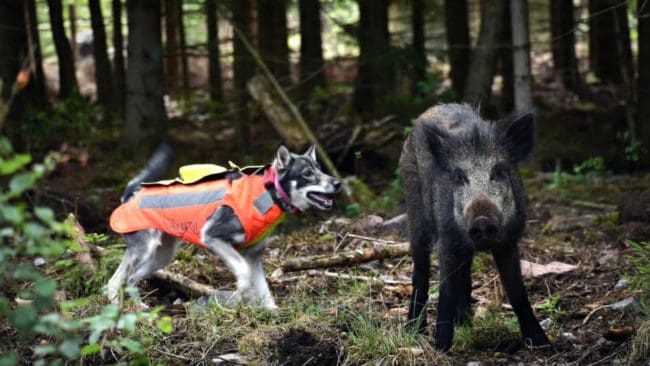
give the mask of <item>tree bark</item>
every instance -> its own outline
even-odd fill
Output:
[[[403,243],[374,248],[368,248],[361,250],[348,251],[339,253],[334,255],[323,255],[289,259],[283,262],[280,266],[283,272],[289,272],[306,270],[320,268],[327,268],[349,266],[357,264],[366,263],[375,260],[380,260],[404,256],[408,254],[410,249],[408,243]]]
[[[106,37],[103,18],[101,10],[101,5],[99,0],[89,0],[89,5],[91,17],[91,24],[93,32],[93,52],[95,63],[95,78],[97,90],[97,100],[103,107],[106,117],[110,117],[110,114],[113,109],[112,94],[112,79],[110,63],[107,52]]]
[[[177,0],[177,8],[178,26],[179,44],[179,55],[181,63],[181,67],[183,86],[183,92],[186,93],[189,91],[189,70],[187,53],[186,34],[184,24],[184,19],[183,0]]]
[[[529,111],[533,106],[532,98],[531,81],[530,49],[528,19],[528,0],[510,0],[510,8],[512,27],[513,65],[514,75],[514,101],[515,111],[520,113]]]
[[[14,124],[20,122],[24,108],[24,101],[21,95],[15,95],[16,91],[14,85],[18,74],[21,69],[23,61],[28,54],[27,43],[27,36],[25,30],[23,7],[22,0],[0,1],[0,99],[0,130],[6,125],[4,130],[9,136],[11,140],[15,140],[20,136],[19,131],[19,126]],[[12,141],[17,148],[15,141]]]
[[[553,67],[556,74],[560,76],[561,81],[566,89],[579,92],[582,88],[582,81],[579,73],[575,47],[575,24],[573,0],[550,0],[551,40],[551,44],[553,60]]]
[[[476,47],[472,52],[471,61],[467,74],[472,76],[466,80],[464,92],[464,100],[474,105],[484,106],[487,105],[495,72],[496,66],[498,47],[498,42],[501,35],[504,20],[505,0],[495,0],[490,3],[490,6],[481,6],[481,22],[479,36]]]
[[[208,35],[208,56],[209,68],[208,66],[209,91],[210,99],[214,101],[221,101],[223,97],[222,82],[220,63],[221,56],[220,55],[219,39],[217,9],[217,0],[206,0],[207,31]]]
[[[638,69],[637,88],[637,111],[639,131],[639,141],[644,141],[646,145],[650,138],[650,5],[645,1],[638,1],[638,47],[638,55],[637,64]],[[650,153],[646,153],[643,157],[645,161],[646,166],[650,165]]]
[[[427,59],[425,45],[425,17],[424,0],[412,0],[411,14],[412,34],[412,48],[414,57],[413,72],[411,83],[411,92],[415,95],[420,94],[418,84],[426,79]]]
[[[470,41],[468,19],[468,7],[467,0],[445,0],[444,4],[445,10],[445,25],[450,68],[450,77],[452,81],[452,87],[461,98],[463,94],[470,58]]]
[[[513,56],[514,52],[513,43],[513,31],[511,17],[510,0],[504,1],[504,17],[502,29],[502,34],[498,53],[497,72],[501,73],[502,79],[501,101],[500,105],[501,113],[506,114],[512,112],[515,107],[515,90],[514,63]]]
[[[44,108],[47,104],[47,100],[45,84],[46,85],[43,65],[40,38],[38,28],[38,20],[36,10],[35,0],[24,0],[24,6],[25,22],[27,26],[29,45],[29,52],[31,60],[31,66],[33,75],[31,79],[31,85],[33,98],[32,103],[39,108]]]
[[[164,88],[163,77],[163,52],[161,38],[161,15],[160,2],[156,0],[127,0],[128,25],[129,29],[128,36],[127,104],[126,111],[125,137],[130,142],[156,144],[163,138],[166,131],[167,120],[163,97]]]
[[[125,118],[126,96],[126,72],[124,58],[122,27],[122,9],[121,0],[112,0],[113,41],[114,51],[113,69],[114,75],[114,101],[116,106],[117,114],[123,119]]]
[[[617,55],[618,43],[623,42],[626,49],[630,52],[629,29],[626,12],[627,1],[623,0],[589,0],[589,57],[591,69],[594,73],[603,83],[610,84],[620,84],[623,80],[621,61]],[[617,31],[617,20],[621,22],[620,26],[621,32]],[[621,7],[625,13],[625,16],[621,16]],[[629,33],[626,35],[625,29]]]
[[[357,111],[363,114],[370,114],[383,102],[381,98],[394,89],[394,70],[393,63],[390,53],[390,43],[388,25],[388,0],[359,0],[359,42],[360,53],[358,59],[358,72],[355,82],[355,88],[353,96],[353,103]]]
[[[279,82],[283,85],[291,85],[289,70],[289,58],[286,10],[287,4],[286,0],[258,0],[258,46],[262,59]]]
[[[177,2],[180,0],[165,0],[164,4],[165,8],[165,78],[167,91],[171,93],[177,91],[179,86],[179,69],[178,62],[179,58],[178,33],[178,20],[179,18],[176,13],[178,10]]]
[[[236,133],[238,146],[247,149],[250,145],[250,138],[249,117],[247,104],[249,99],[246,89],[247,82],[252,78],[255,72],[255,65],[252,57],[240,37],[235,36],[233,39],[233,79],[235,98],[235,107],[237,111]],[[233,26],[239,29],[243,37],[253,44],[252,9],[253,4],[251,0],[239,0],[231,2]]]
[[[325,77],[322,44],[320,9],[320,0],[299,0],[300,24],[300,36],[301,40],[299,65],[300,73],[300,87],[302,98],[309,98],[315,88],[325,86]]]
[[[52,34],[58,59],[59,73],[59,98],[65,98],[69,97],[78,90],[73,54],[67,37],[66,36],[63,21],[63,12],[61,0],[47,0],[51,25],[52,29]]]

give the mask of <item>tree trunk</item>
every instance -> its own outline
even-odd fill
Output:
[[[309,98],[315,87],[321,87],[325,86],[325,76],[322,43],[320,7],[320,0],[299,0],[300,24],[300,36],[301,40],[299,65],[300,71],[300,87],[302,98]]]
[[[520,113],[529,111],[533,106],[532,98],[531,83],[530,46],[529,40],[528,13],[528,0],[510,0],[510,8],[512,27],[513,62],[514,78],[514,101],[515,111]]]
[[[495,0],[490,3],[490,6],[481,6],[481,22],[479,35],[476,48],[473,50],[470,65],[467,74],[472,76],[466,80],[464,91],[464,100],[474,105],[486,106],[490,95],[491,87],[495,72],[496,66],[498,48],[497,45],[501,35],[504,20],[505,0]]]
[[[425,31],[424,24],[425,17],[424,0],[412,0],[411,16],[412,30],[412,46],[414,58],[413,73],[411,83],[411,90],[414,95],[420,94],[418,84],[426,79],[427,59],[425,45]]]
[[[394,89],[394,69],[390,51],[390,43],[388,25],[388,0],[359,0],[359,43],[360,53],[358,59],[358,72],[355,82],[355,88],[353,98],[353,103],[357,111],[363,114],[372,113],[382,102],[381,98]]]
[[[626,8],[627,1],[623,0],[589,0],[589,57],[591,69],[594,73],[603,83],[610,84],[620,84],[623,80],[621,62],[617,56],[618,38],[621,37],[622,41],[627,43],[624,48],[630,49],[629,35],[625,36],[624,32],[617,32],[617,18],[622,18],[621,30],[629,29],[627,22],[627,16],[622,17],[618,14],[621,7]]]
[[[178,62],[179,58],[178,33],[178,20],[179,18],[176,13],[178,10],[177,2],[180,0],[165,0],[164,4],[165,8],[165,76],[166,86],[169,93],[176,92],[179,86],[179,69]]]
[[[502,77],[501,101],[500,106],[502,114],[509,113],[513,111],[515,107],[514,66],[513,55],[514,51],[513,46],[513,31],[511,17],[510,0],[504,1],[504,17],[502,29],[502,34],[498,54],[498,60],[497,65],[499,69],[498,71]]]
[[[445,0],[444,4],[445,10],[445,25],[450,67],[450,77],[452,81],[452,87],[461,98],[463,95],[470,58],[470,41],[468,21],[468,7],[467,0]]]
[[[637,117],[639,129],[639,141],[643,141],[646,146],[645,148],[648,149],[647,145],[650,140],[650,4],[644,1],[639,1],[638,4],[638,54],[637,65],[638,69],[637,90],[637,106],[638,110]],[[644,155],[646,166],[650,165],[650,152]]]
[[[183,85],[183,93],[187,93],[189,90],[189,72],[187,52],[186,35],[184,24],[184,19],[183,0],[178,0],[177,5],[178,26],[179,44],[179,53],[181,64],[182,77]]]
[[[207,27],[208,39],[208,54],[209,68],[208,66],[209,91],[210,99],[214,101],[222,101],[223,96],[221,71],[220,64],[220,58],[219,35],[218,28],[217,5],[217,0],[207,0],[206,3]]]
[[[237,124],[236,128],[237,132],[237,145],[247,149],[250,145],[250,135],[248,105],[249,97],[246,88],[247,83],[253,76],[255,72],[255,65],[252,57],[240,37],[235,36],[233,39],[233,79],[235,98],[235,107],[237,111]],[[239,0],[231,2],[232,12],[233,26],[239,29],[244,37],[253,45],[252,12],[252,6],[253,4],[251,0]]]
[[[580,91],[582,88],[582,81],[579,73],[575,47],[575,24],[573,0],[550,0],[551,38],[551,44],[553,60],[553,65],[555,73],[559,75],[565,88],[574,91]]]
[[[29,53],[31,61],[32,76],[30,86],[32,92],[33,98],[32,102],[36,107],[43,108],[47,105],[47,99],[45,85],[45,78],[43,65],[40,38],[38,30],[38,20],[36,10],[35,0],[24,0],[24,6],[25,22],[27,26],[29,45]]]
[[[77,42],[77,29],[76,25],[77,21],[76,12],[76,6],[73,2],[73,4],[68,4],[68,12],[70,31],[70,37],[69,39],[71,47],[73,62],[75,59],[78,51]]]
[[[59,73],[59,94],[60,98],[66,98],[70,96],[78,90],[73,56],[71,47],[65,32],[63,21],[63,13],[61,0],[47,0],[51,25],[52,29],[52,34],[58,59]]]
[[[128,28],[129,26],[128,39],[127,102],[126,111],[125,138],[132,143],[144,143],[156,144],[165,136],[167,120],[163,98],[164,89],[163,76],[163,52],[161,38],[161,15],[160,2],[156,0],[127,0]]]
[[[97,90],[97,100],[103,106],[105,113],[105,117],[109,118],[113,107],[112,96],[112,79],[110,63],[107,52],[106,36],[103,17],[101,11],[101,5],[99,0],[89,0],[89,4],[91,17],[91,24],[93,32],[93,52],[95,63],[95,78]]]
[[[18,126],[14,126],[13,122],[19,123],[24,109],[23,98],[19,95],[13,98],[15,81],[24,59],[28,55],[27,42],[27,36],[25,30],[23,7],[23,0],[9,0],[5,1],[0,1],[0,46],[0,89],[0,129],[3,125],[5,115],[11,124],[4,129],[12,140],[19,135],[19,131]]]
[[[287,29],[286,6],[287,4],[286,0],[258,0],[258,42],[260,54],[263,60],[269,69],[282,85],[291,85],[289,70],[289,53],[287,40],[288,36]]]
[[[121,0],[112,0],[113,32],[114,60],[113,59],[114,81],[114,99],[118,115],[123,119],[125,118],[126,94],[126,74],[123,49],[122,20],[122,9]]]

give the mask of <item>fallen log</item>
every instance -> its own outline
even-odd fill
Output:
[[[375,260],[379,260],[400,257],[409,254],[409,243],[398,243],[400,244],[388,245],[343,252],[333,255],[324,255],[296,258],[289,259],[280,264],[280,268],[284,273],[289,272],[298,271],[321,268],[327,268],[347,266],[369,262]]]
[[[70,235],[72,240],[76,242],[80,249],[75,255],[76,260],[82,269],[82,275],[85,280],[91,277],[96,273],[97,269],[91,254],[91,249],[89,244],[85,240],[85,231],[76,218],[71,212],[65,222],[72,226],[74,230]]]

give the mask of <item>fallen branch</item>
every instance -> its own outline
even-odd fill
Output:
[[[289,272],[298,271],[321,268],[327,268],[347,266],[369,262],[375,260],[379,260],[400,257],[409,254],[409,247],[408,243],[400,243],[398,244],[390,245],[374,248],[369,248],[351,251],[342,252],[335,255],[325,255],[297,258],[290,259],[281,263],[280,267],[283,272]]]
[[[164,270],[159,270],[152,274],[151,278],[162,281],[168,284],[172,287],[192,297],[209,296],[215,293],[217,290],[210,286],[200,283],[180,274],[175,273]]]
[[[79,246],[82,249],[76,253],[75,258],[82,268],[82,275],[86,280],[96,273],[96,266],[90,253],[91,251],[90,245],[85,240],[85,231],[76,218],[71,212],[65,221],[73,227],[74,231],[71,235],[71,239],[75,241]]]

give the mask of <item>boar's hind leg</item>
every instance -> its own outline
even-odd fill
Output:
[[[546,346],[551,344],[536,318],[529,302],[522,278],[518,250],[517,245],[509,248],[493,253],[499,273],[510,303],[517,317],[522,335],[523,341],[529,342],[533,346]]]

